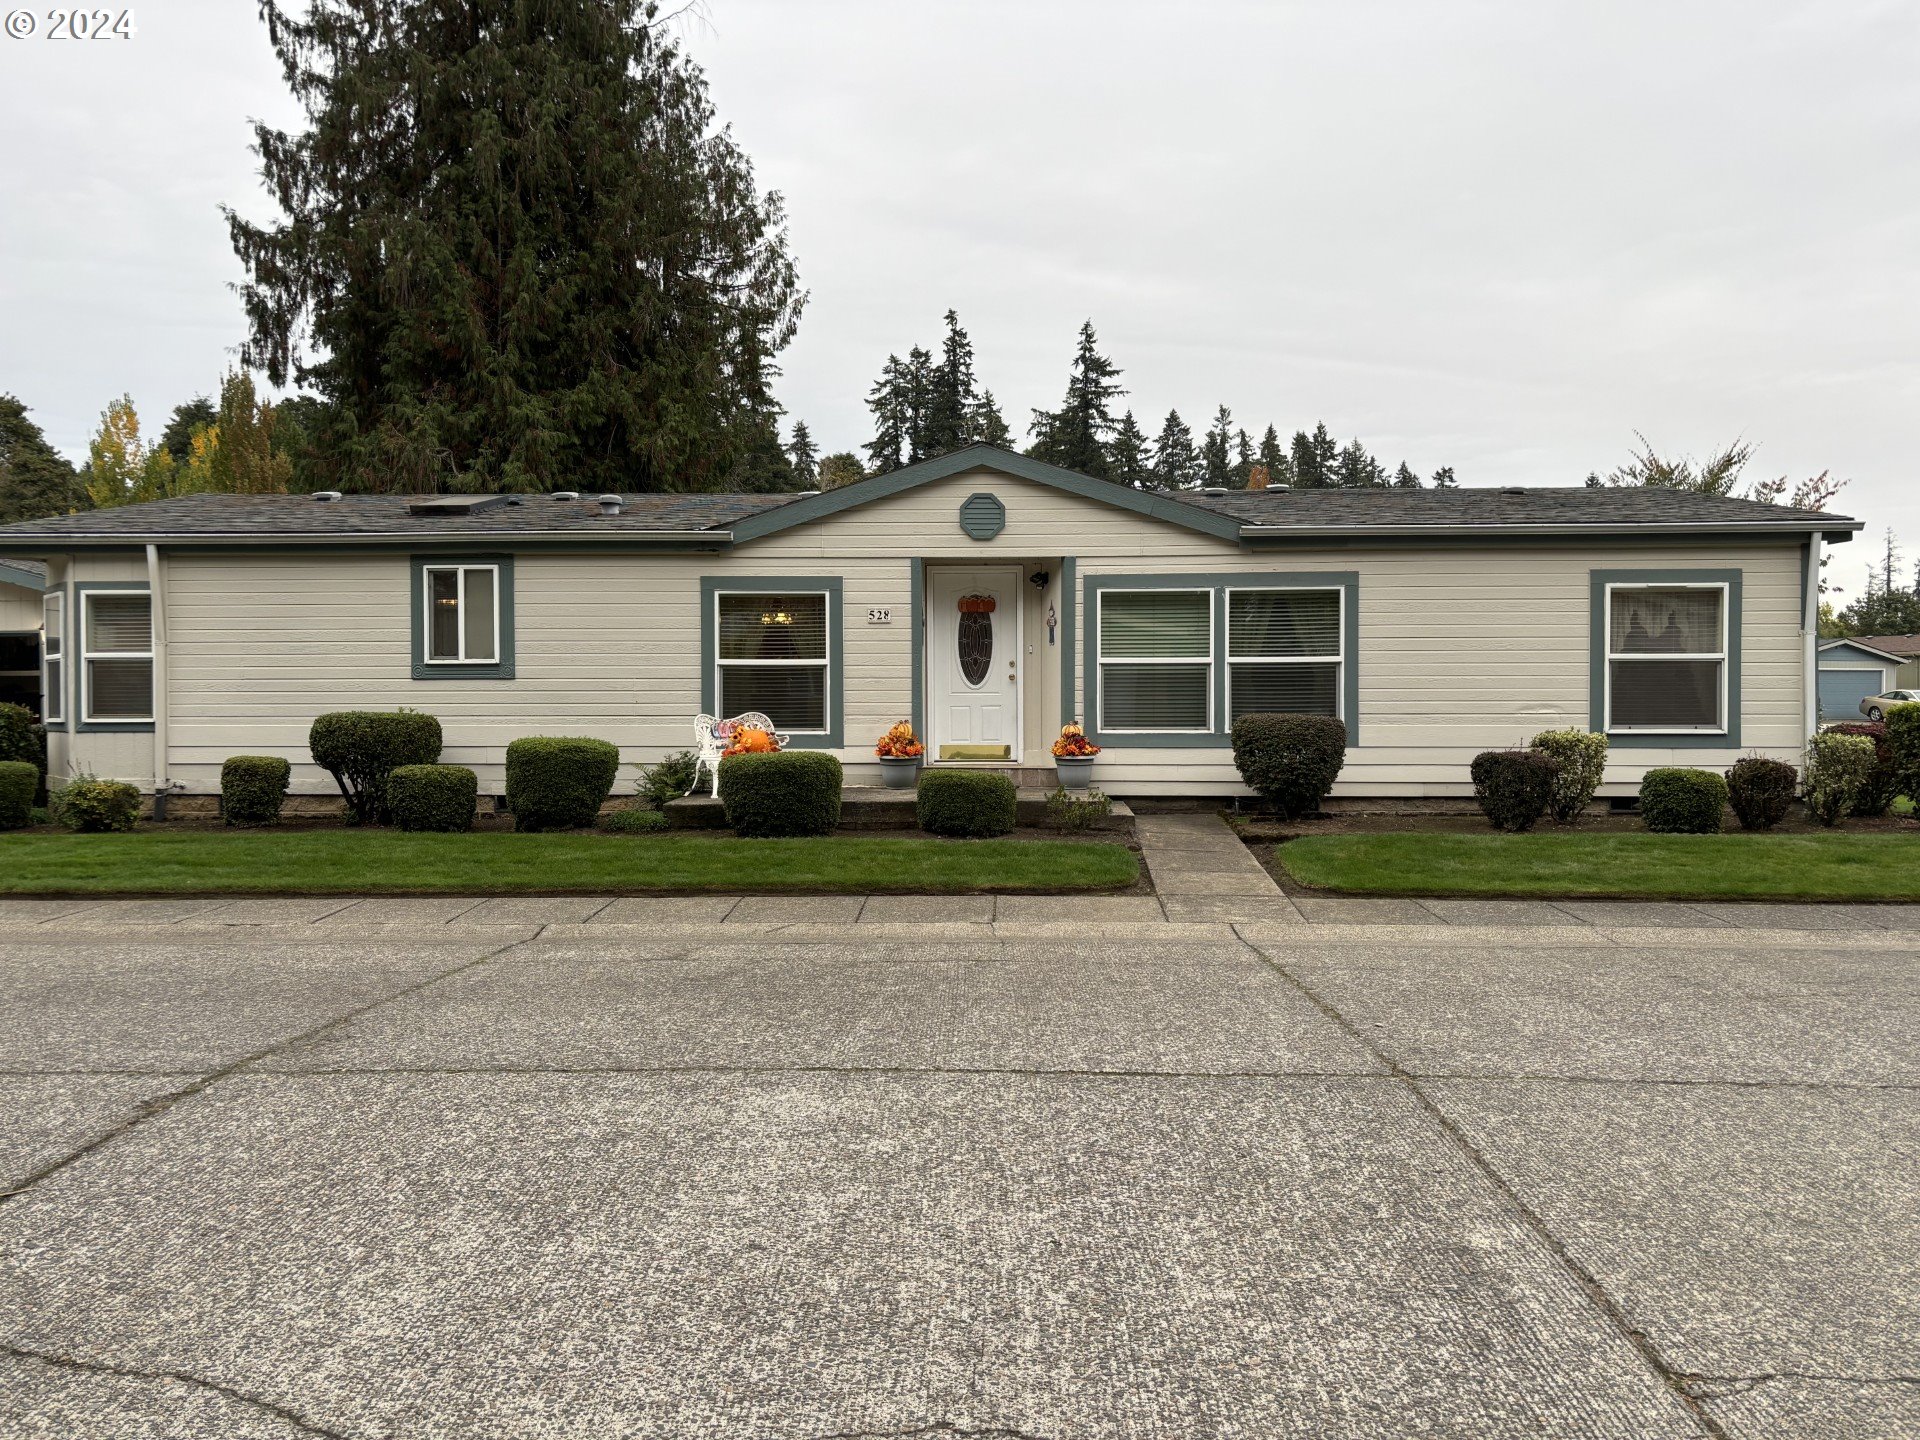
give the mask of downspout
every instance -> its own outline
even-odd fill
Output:
[[[153,651],[153,748],[152,769],[153,791],[153,819],[165,820],[165,805],[170,783],[167,777],[168,737],[168,713],[167,616],[158,546],[150,542],[145,548],[149,590]]]
[[[1818,730],[1818,660],[1821,551],[1824,536],[1816,530],[1809,535],[1804,557],[1805,571],[1803,579],[1804,681],[1804,729],[1809,740]]]

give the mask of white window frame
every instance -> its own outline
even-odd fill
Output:
[[[713,694],[716,708],[725,706],[724,670],[729,667],[746,668],[823,668],[822,726],[808,730],[786,725],[785,732],[791,735],[822,736],[830,734],[834,713],[833,695],[836,683],[837,659],[833,642],[833,596],[831,591],[802,586],[777,591],[715,589],[712,595],[712,642],[714,659]],[[818,596],[822,603],[824,659],[728,659],[721,656],[721,603],[723,598],[741,596],[753,599],[764,607],[768,599],[777,595],[796,596]]]
[[[1218,656],[1215,652],[1215,638],[1219,620],[1217,588],[1209,586],[1144,587],[1134,586],[1099,587],[1095,591],[1094,656],[1099,681],[1096,732],[1101,735],[1214,735]],[[1103,608],[1108,595],[1150,595],[1199,594],[1208,598],[1206,673],[1206,724],[1198,729],[1122,729],[1109,726],[1106,718],[1109,690],[1106,680],[1107,665],[1161,665],[1198,667],[1203,657],[1108,657],[1104,650]]]
[[[1731,586],[1726,582],[1681,582],[1635,581],[1606,583],[1604,596],[1602,623],[1606,626],[1603,682],[1605,734],[1698,736],[1729,734],[1729,629],[1731,617]],[[1714,661],[1718,663],[1718,723],[1712,726],[1692,727],[1615,725],[1612,714],[1612,668],[1616,661],[1688,662]],[[1716,652],[1658,653],[1615,652],[1612,631],[1612,599],[1616,590],[1634,591],[1655,590],[1714,590],[1720,594],[1720,649]]]
[[[95,660],[146,660],[150,674],[150,698],[157,683],[154,666],[152,594],[149,589],[139,588],[94,590],[82,588],[80,595],[79,631],[82,699],[81,722],[90,725],[130,725],[151,724],[154,720],[151,704],[147,714],[138,716],[124,715],[96,716],[92,710],[91,662]],[[149,645],[145,651],[94,651],[88,644],[88,623],[90,608],[96,598],[125,598],[133,595],[145,597],[149,607]]]
[[[496,666],[502,664],[501,601],[501,567],[494,563],[423,563],[421,573],[422,595],[422,655],[424,664],[444,666]],[[466,656],[467,573],[488,570],[492,575],[492,611],[493,655],[489,657],[470,657]],[[459,653],[458,657],[436,657],[433,653],[433,609],[432,578],[435,573],[456,573],[456,633]]]
[[[66,699],[67,655],[65,590],[56,588],[43,596],[41,649],[42,659],[42,719],[46,725],[65,724],[67,715]]]
[[[1236,665],[1334,664],[1335,668],[1335,717],[1346,722],[1346,662],[1348,614],[1346,585],[1299,586],[1249,585],[1225,587],[1227,609],[1225,615],[1227,684],[1226,699],[1228,719],[1234,714],[1233,691],[1233,670]],[[1236,593],[1274,594],[1324,593],[1334,592],[1338,599],[1338,627],[1335,653],[1329,656],[1235,657],[1232,652],[1232,598]]]

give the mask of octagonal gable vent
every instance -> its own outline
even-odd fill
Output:
[[[1006,510],[1004,504],[990,492],[978,492],[966,498],[959,510],[959,524],[964,533],[976,541],[990,540],[1003,532],[1006,521]]]

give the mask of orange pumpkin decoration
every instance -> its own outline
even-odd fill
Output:
[[[754,726],[744,726],[734,733],[731,744],[723,752],[724,756],[747,754],[776,753],[780,747],[771,733]]]

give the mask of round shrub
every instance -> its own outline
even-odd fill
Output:
[[[511,742],[507,748],[505,800],[520,832],[592,827],[616,779],[620,759],[618,747],[611,742],[585,737],[528,737]]]
[[[629,809],[614,812],[605,816],[601,821],[602,828],[611,833],[630,834],[658,832],[669,828],[669,820],[660,810]]]
[[[1533,738],[1531,748],[1551,757],[1559,766],[1548,808],[1554,819],[1567,823],[1577,818],[1593,798],[1603,780],[1609,745],[1607,735],[1575,729],[1545,731]]]
[[[1644,776],[1639,793],[1641,813],[1648,830],[1657,833],[1713,834],[1721,830],[1721,811],[1728,802],[1728,784],[1720,774],[1694,768],[1664,767],[1650,770]]]
[[[0,701],[0,762],[15,762],[38,763],[40,755],[39,744],[34,737],[37,723],[32,711],[21,705]]]
[[[443,742],[440,722],[433,716],[407,710],[392,712],[352,711],[326,713],[317,717],[310,728],[309,745],[314,763],[332,774],[356,821],[365,824],[386,823],[391,817],[386,795],[387,776],[401,765],[433,764],[439,759]]]
[[[1479,806],[1496,829],[1512,832],[1528,831],[1548,809],[1560,771],[1559,761],[1540,750],[1483,751],[1471,762],[1470,774]]]
[[[1231,726],[1234,761],[1245,783],[1272,804],[1285,820],[1313,811],[1329,793],[1345,761],[1347,730],[1342,721],[1327,716],[1275,713],[1250,713],[1238,717]]]
[[[404,832],[464,832],[472,828],[477,808],[477,776],[471,768],[453,765],[427,764],[396,767],[388,776],[388,798],[395,826]]]
[[[37,767],[27,760],[0,760],[0,829],[20,828],[31,822],[34,801],[40,777]]]
[[[1892,746],[1888,738],[1887,725],[1883,722],[1860,721],[1839,723],[1826,727],[1826,733],[1866,737],[1875,744],[1875,764],[1861,785],[1850,814],[1863,817],[1876,817],[1886,814],[1901,789]]]
[[[1798,789],[1799,772],[1792,764],[1760,757],[1746,757],[1737,762],[1726,774],[1728,799],[1743,830],[1770,830],[1787,815]]]
[[[728,823],[741,836],[757,838],[827,835],[837,827],[840,817],[843,774],[839,759],[819,751],[787,751],[739,754],[722,758],[719,768],[720,796]]]
[[[1830,730],[1817,733],[1809,743],[1803,796],[1811,816],[1822,825],[1833,826],[1843,817],[1851,813],[1876,764],[1874,742],[1868,737],[1840,733]]]
[[[242,755],[230,757],[223,763],[221,773],[221,811],[226,824],[241,826],[269,825],[280,817],[290,776],[290,763],[283,757]]]
[[[934,769],[922,772],[916,790],[916,817],[922,829],[935,835],[980,838],[1011,834],[1017,821],[1017,793],[1012,779],[996,772]]]
[[[129,783],[80,775],[74,777],[51,795],[53,817],[68,828],[84,833],[121,832],[133,830],[139,815],[141,795],[137,787]]]

